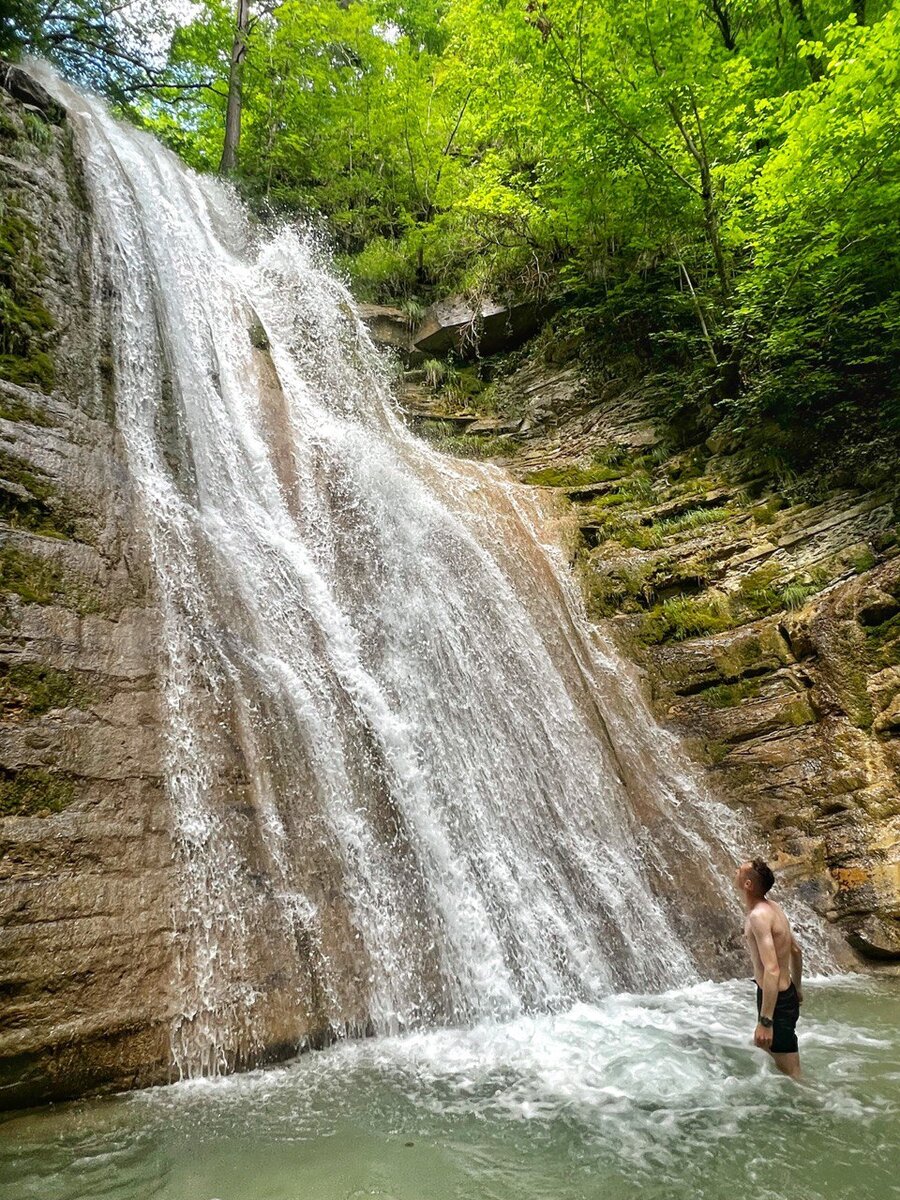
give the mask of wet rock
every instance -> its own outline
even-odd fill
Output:
[[[895,696],[889,705],[874,718],[873,727],[876,733],[897,736],[900,732],[900,696]]]
[[[60,125],[65,119],[64,110],[55,102],[47,91],[24,71],[14,64],[0,60],[0,87],[21,105],[23,110],[37,115],[49,123]]]
[[[812,598],[803,609],[709,637],[647,650],[656,701],[676,727],[703,746],[723,746],[714,766],[720,787],[749,808],[776,854],[793,854],[793,871],[815,885],[815,906],[842,930],[849,944],[863,956],[882,961],[897,956],[900,903],[900,838],[897,824],[900,789],[900,665],[891,660],[899,653],[890,635],[890,616],[867,635],[856,617],[868,602],[876,604],[878,615],[891,611],[883,596],[891,596],[900,564],[892,560],[861,577],[852,577]]]
[[[401,309],[389,306],[370,304],[358,304],[358,310],[361,318],[366,325],[374,341],[382,345],[390,347],[407,356],[412,349],[411,334],[409,318]]]
[[[520,429],[522,424],[521,420],[498,418],[482,418],[471,422],[466,429],[466,433],[482,435],[499,435],[515,433]]]
[[[164,1081],[169,1075],[169,1026],[174,1015],[172,905],[174,882],[169,803],[162,784],[163,745],[159,675],[159,616],[150,584],[150,571],[113,421],[103,321],[92,290],[91,233],[69,125],[50,98],[16,67],[0,67],[2,121],[19,167],[0,176],[0,211],[19,213],[21,236],[40,250],[41,269],[19,278],[20,300],[45,315],[39,346],[54,372],[30,380],[28,358],[3,360],[19,377],[0,380],[0,425],[5,451],[2,474],[10,477],[0,511],[0,674],[18,667],[19,704],[0,711],[0,994],[4,995],[0,1039],[0,1107],[30,1104],[98,1089]],[[37,111],[50,122],[48,142],[37,147],[26,135],[22,112]],[[46,712],[28,687],[49,677],[67,682]]]
[[[794,656],[776,621],[766,620],[712,637],[653,647],[648,650],[648,658],[655,676],[675,692],[684,695],[722,684],[732,683],[753,675],[761,675],[794,661]]]
[[[847,934],[848,941],[866,957],[878,960],[900,961],[900,916],[891,921],[871,914],[862,920]]]
[[[876,586],[865,589],[859,597],[856,603],[856,618],[863,626],[876,626],[882,624],[900,612],[900,600]]]
[[[733,491],[726,488],[720,488],[697,494],[689,494],[678,497],[664,504],[647,508],[642,515],[642,523],[650,524],[656,521],[668,520],[691,511],[717,508],[727,504],[733,495]]]

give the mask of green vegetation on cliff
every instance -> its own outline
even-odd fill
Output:
[[[139,10],[90,0],[19,0],[1,35],[6,42],[51,54],[71,73],[105,89],[200,170],[219,166],[228,101],[232,117],[225,163],[259,209],[321,217],[362,298],[405,302],[413,311],[443,292],[536,294],[559,302],[554,334],[603,375],[651,377],[672,417],[703,430],[720,423],[783,460],[808,462],[812,443],[896,432],[900,416],[900,254],[896,219],[900,197],[900,10],[891,0],[682,0],[450,0],[434,5],[377,0],[287,0],[283,3],[198,0],[165,40],[162,11],[149,29]]]
[[[50,392],[54,381],[54,363],[45,346],[47,334],[54,328],[53,318],[36,292],[43,269],[37,249],[37,232],[26,216],[0,202],[0,377],[20,386],[37,386],[41,391]],[[0,129],[0,151],[3,145],[3,131]]]

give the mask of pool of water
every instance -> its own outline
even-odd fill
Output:
[[[723,1200],[746,1195],[758,1200],[885,1200],[900,1193],[900,982],[848,977],[808,983],[800,1031],[805,1080],[800,1086],[776,1075],[766,1057],[751,1046],[754,994],[748,983],[704,984],[655,996],[618,995],[601,1005],[498,1025],[344,1044],[279,1067],[225,1079],[185,1083],[120,1097],[74,1103],[10,1117],[0,1125],[0,1194],[7,1200],[152,1200],[631,1200]]]

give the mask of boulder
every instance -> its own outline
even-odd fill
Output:
[[[65,120],[64,110],[58,105],[44,88],[19,67],[9,62],[0,61],[0,87],[21,104],[25,110],[38,116],[48,123],[58,125]]]
[[[487,298],[475,308],[465,296],[457,295],[438,302],[429,309],[421,325],[412,338],[413,347],[424,354],[437,355],[453,351],[465,357],[486,356],[512,349],[539,331],[541,307],[534,301],[524,301],[506,305]]]
[[[859,922],[853,930],[847,934],[847,940],[867,958],[890,961],[900,961],[900,920],[889,921],[874,915],[869,915]]]
[[[492,436],[515,433],[521,428],[522,422],[516,419],[492,418],[483,418],[472,422],[467,429],[467,433]]]

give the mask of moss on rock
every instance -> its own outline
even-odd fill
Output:
[[[39,294],[45,268],[37,250],[39,238],[34,223],[11,203],[12,192],[0,197],[0,376],[20,386],[36,386],[46,393],[53,389],[55,368],[48,346],[48,336],[56,326],[54,320]]]
[[[8,394],[0,394],[0,418],[12,422],[25,422],[42,427],[50,427],[53,423],[45,412],[25,400],[7,393]]]
[[[23,602],[42,605],[58,605],[83,614],[101,611],[101,605],[89,589],[77,580],[67,578],[55,562],[28,552],[7,543],[0,547],[0,592],[18,596]]]
[[[87,699],[87,692],[71,673],[38,663],[14,663],[0,665],[0,708],[7,714],[21,712],[29,716],[37,716],[54,709],[80,705]]]
[[[74,536],[74,523],[68,505],[58,497],[56,488],[47,476],[11,453],[0,449],[0,518],[15,528],[24,528],[44,536],[66,538]]]
[[[53,772],[40,768],[27,767],[17,770],[0,767],[0,817],[15,816],[47,816],[64,810],[75,799],[75,785],[72,776],[59,772]]]

